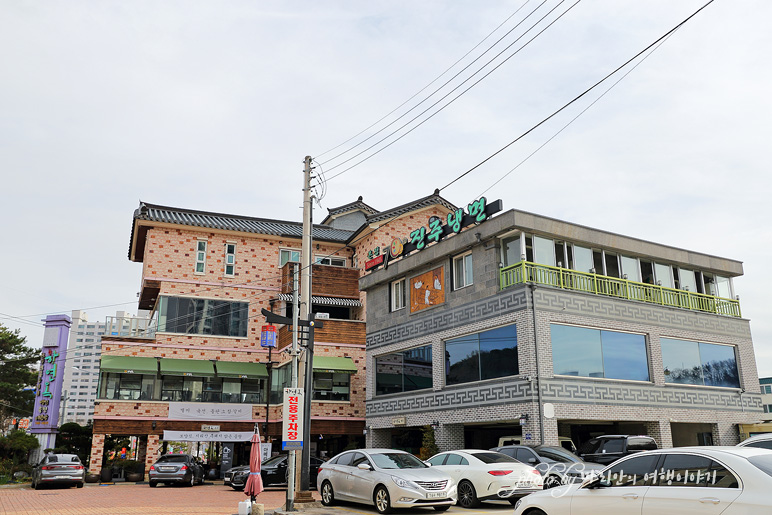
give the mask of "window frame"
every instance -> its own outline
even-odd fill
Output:
[[[204,275],[206,272],[206,258],[208,246],[208,240],[203,238],[198,238],[196,241],[195,253],[194,270],[194,275]],[[201,269],[199,272],[199,263],[201,265]],[[203,249],[200,248],[203,243]]]
[[[472,251],[471,250],[453,257],[452,266],[453,290],[456,291],[465,288],[474,284],[473,263]],[[457,264],[461,262],[462,272],[463,284],[459,285],[459,279],[457,275]]]
[[[406,278],[404,278],[394,281],[390,284],[390,307],[392,313],[406,308],[407,305],[406,300]],[[397,285],[401,285],[401,292],[395,292]]]
[[[324,255],[320,256],[318,254],[315,258],[314,264],[318,264],[328,266],[343,267],[347,267],[347,260],[345,257]]]
[[[223,277],[235,277],[235,270],[236,258],[237,244],[234,242],[225,242],[224,247],[224,260]],[[229,247],[232,246],[233,248],[232,252],[229,252]],[[230,272],[228,271],[230,266]]]
[[[285,264],[290,263],[300,263],[301,259],[301,249],[288,247],[279,247],[279,268],[282,268]],[[282,262],[282,256],[284,252],[289,253],[289,257],[286,261]],[[296,252],[298,257],[296,261],[292,259],[292,254]]]

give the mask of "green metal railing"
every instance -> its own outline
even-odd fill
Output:
[[[528,282],[550,286],[568,290],[583,292],[606,296],[698,311],[736,317],[741,317],[739,301],[633,281],[523,261],[501,269],[500,276],[501,289]]]

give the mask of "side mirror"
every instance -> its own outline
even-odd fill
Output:
[[[427,467],[431,467],[432,465],[432,463],[428,461],[424,461],[424,463]]]
[[[601,487],[605,487],[610,486],[610,482],[606,480],[600,475],[596,472],[592,472],[587,474],[581,483],[580,488],[592,489]]]
[[[532,457],[528,459],[528,463],[532,464],[537,463],[537,459]]]
[[[371,466],[367,463],[360,463],[357,467],[358,469],[365,470],[372,470]]]

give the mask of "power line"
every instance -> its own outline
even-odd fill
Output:
[[[328,163],[349,152],[379,134],[425,102],[480,59],[497,45],[535,12],[545,4],[547,0],[543,0],[538,6],[521,21],[490,46],[486,50],[422,100],[407,111],[377,131],[348,149],[326,160],[324,163]],[[529,0],[525,0],[527,1],[522,5],[484,38],[465,54],[434,79],[404,102],[362,131],[337,146],[322,153],[316,157],[320,157],[348,143],[369,130],[396,112],[428,88],[446,74],[470,54],[497,31],[521,10],[527,4]]]
[[[400,136],[366,157],[332,176],[327,180],[332,180],[370,159],[406,136],[438,114],[490,75],[532,42],[583,0],[577,0],[573,4],[534,36],[484,75],[465,89],[443,106]],[[433,108],[474,77],[499,56],[517,42],[567,0],[563,0],[533,25],[522,35],[511,44],[472,75],[466,79],[433,104],[391,133],[367,148],[348,159],[328,169],[329,171],[346,163],[365,153],[399,132]]]
[[[525,132],[474,166],[451,181],[440,189],[442,191],[484,164],[499,154],[512,145],[517,142],[551,119],[584,96],[653,47],[665,39],[689,21],[715,0],[710,0],[685,19],[621,65],[581,93]]]

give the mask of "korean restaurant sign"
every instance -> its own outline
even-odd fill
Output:
[[[252,404],[244,405],[238,404],[186,402],[169,402],[169,419],[176,420],[223,421],[252,421]]]
[[[249,442],[254,434],[253,431],[240,432],[224,431],[176,431],[164,430],[163,437],[163,441],[192,442]]]
[[[438,242],[450,235],[457,234],[463,229],[473,224],[481,223],[502,210],[502,200],[497,200],[489,204],[484,196],[466,206],[466,211],[462,208],[447,214],[444,225],[443,220],[437,217],[430,219],[428,226],[418,228],[410,232],[409,236],[406,240],[394,239],[388,247],[381,248],[380,246],[368,252],[368,259],[365,263],[365,271],[371,271],[383,265],[387,269],[389,261],[409,254],[414,251],[421,251],[429,244]]]
[[[282,450],[293,450],[302,449],[303,445],[303,433],[302,435],[303,423],[304,390],[300,388],[285,388],[284,393],[283,416],[282,443]]]
[[[35,403],[30,428],[30,433],[55,433],[59,420],[59,409],[61,398],[65,364],[71,319],[66,315],[50,315],[45,320],[45,328],[43,338],[38,380],[35,390]]]

